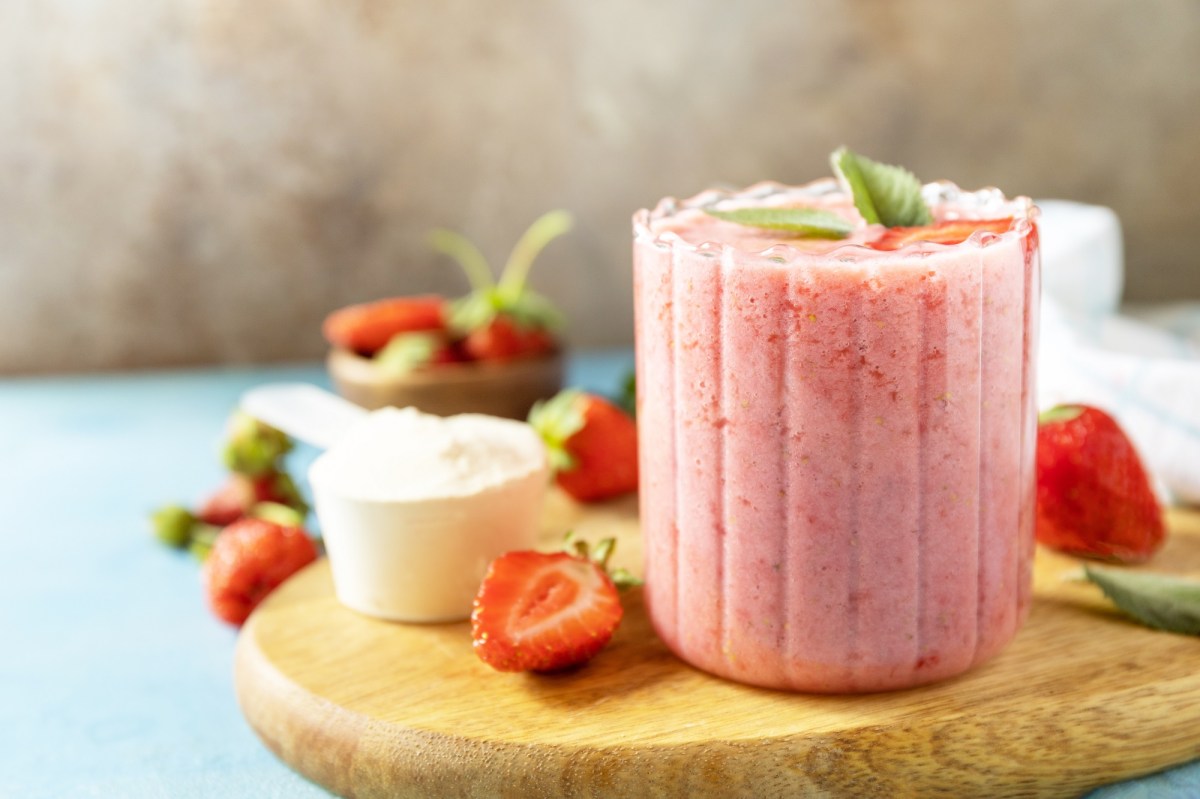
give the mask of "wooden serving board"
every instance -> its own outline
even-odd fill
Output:
[[[1044,551],[1038,553],[1034,606],[1028,623],[1005,653],[972,673],[944,683],[912,690],[864,696],[815,696],[756,689],[713,678],[678,661],[654,636],[637,589],[626,596],[626,618],[610,646],[579,671],[549,676],[495,673],[473,656],[467,624],[409,626],[359,616],[336,602],[326,563],[316,563],[279,588],[252,616],[238,641],[235,672],[238,696],[245,716],[267,746],[299,772],[340,795],[358,797],[734,797],[1074,797],[1091,787],[1144,774],[1200,757],[1200,639],[1144,629],[1118,614],[1092,586],[1063,581],[1079,562]],[[544,528],[549,539],[571,528],[592,539],[615,534],[621,539],[616,562],[635,569],[641,557],[634,500],[584,510],[557,493],[548,504]],[[1150,568],[1200,575],[1200,514],[1173,512],[1171,538]]]

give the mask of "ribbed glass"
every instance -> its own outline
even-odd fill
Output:
[[[886,253],[852,242],[813,252],[782,244],[755,253],[718,241],[694,242],[658,226],[688,208],[828,198],[839,190],[831,180],[802,187],[760,184],[741,192],[710,191],[684,202],[669,199],[634,217],[634,277],[646,599],[655,629],[677,655],[699,668],[737,681],[801,691],[862,692],[908,687],[960,674],[1003,649],[1028,613],[1033,541],[1035,424],[1034,361],[1039,279],[1034,209],[1025,198],[1008,201],[994,188],[969,194],[942,182],[924,188],[938,218],[1016,216],[1008,234],[978,234],[958,245],[921,244]]]

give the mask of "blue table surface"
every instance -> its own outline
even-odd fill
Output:
[[[239,797],[304,799],[331,795],[290,770],[259,742],[239,713],[232,683],[232,659],[236,630],[216,620],[205,607],[194,560],[155,543],[148,531],[147,512],[169,501],[193,502],[225,475],[215,453],[226,419],[244,389],[273,381],[300,381],[329,386],[322,366],[302,366],[0,380],[0,473],[3,549],[0,556],[0,617],[5,645],[0,661],[0,797],[44,797]],[[1200,797],[1200,762],[1090,793],[1097,799],[1144,797]],[[632,364],[632,353],[621,350],[583,353],[570,361],[568,383],[613,394]],[[291,455],[290,466],[300,473],[316,453],[304,447]]]

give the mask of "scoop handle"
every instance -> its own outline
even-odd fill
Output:
[[[275,427],[287,434],[315,447],[326,449],[333,445],[347,429],[367,413],[364,409],[314,385],[299,383],[279,383],[260,386],[243,393],[240,402],[241,409],[251,416]]]

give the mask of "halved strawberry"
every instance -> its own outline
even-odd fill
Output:
[[[1076,555],[1125,562],[1144,562],[1162,546],[1165,531],[1161,507],[1134,446],[1113,418],[1097,408],[1079,405],[1057,407],[1042,414],[1038,431],[1037,454],[1037,539],[1045,545]]]
[[[368,357],[384,347],[396,334],[419,331],[442,330],[446,327],[446,301],[438,295],[422,295],[391,298],[345,307],[333,312],[325,319],[322,330],[327,340],[334,346],[353,351]]]
[[[585,662],[607,645],[624,615],[617,588],[602,564],[583,556],[564,552],[549,553],[518,551],[505,554],[490,564],[474,603],[472,618],[472,636],[475,653],[487,664],[500,671],[555,671]]]
[[[608,499],[638,489],[637,425],[633,418],[620,408],[604,398],[573,389],[568,389],[543,402],[536,403],[527,420],[541,436],[547,447],[548,457],[558,485],[579,502],[588,502]]]
[[[928,225],[913,227],[893,227],[886,230],[880,238],[870,244],[875,250],[895,250],[916,242],[929,242],[943,244],[956,244],[966,240],[977,231],[985,231],[1001,235],[1012,227],[1013,219],[1009,218],[986,220],[969,220],[965,219],[949,220]]]

